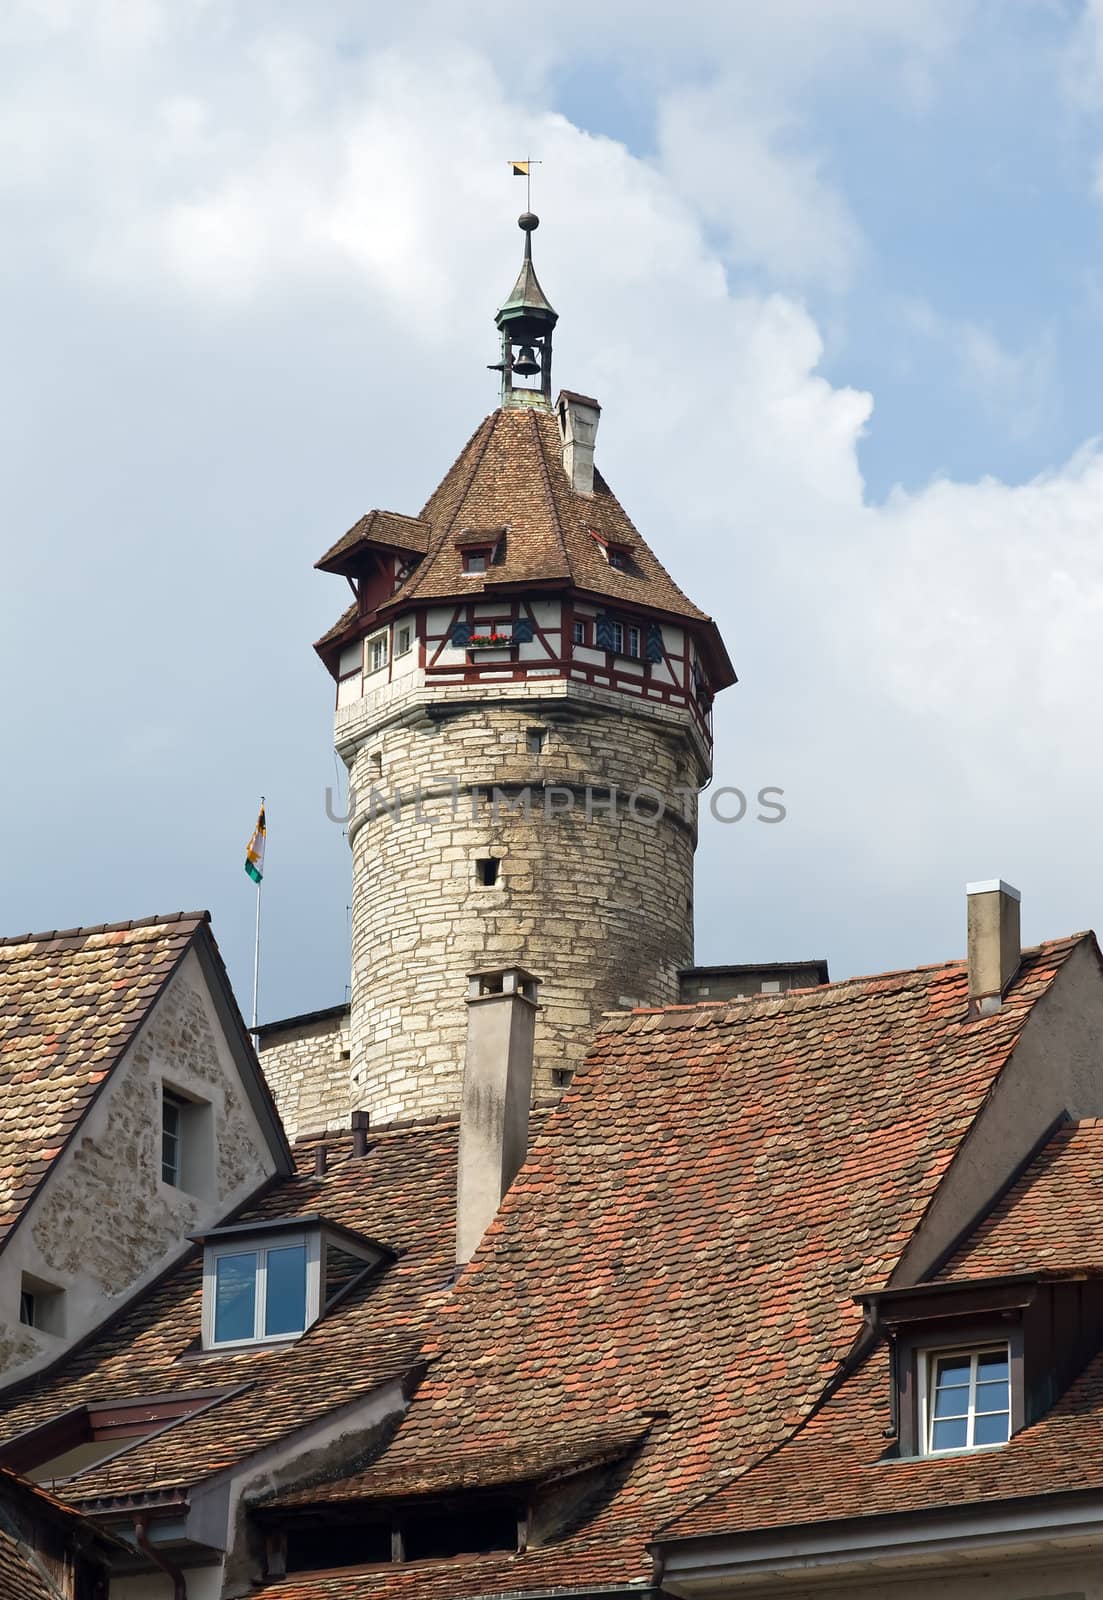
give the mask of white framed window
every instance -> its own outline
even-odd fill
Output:
[[[378,672],[387,666],[389,658],[389,633],[384,630],[369,637],[365,644],[365,672],[370,673]]]
[[[397,627],[395,631],[395,656],[399,657],[408,653],[412,647],[412,625],[407,623]]]
[[[640,655],[640,630],[638,626],[629,626],[627,630],[627,656],[638,659]]]
[[[624,654],[624,627],[622,622],[613,620],[610,625],[611,647],[614,653]]]
[[[584,620],[575,620],[573,623],[572,635],[574,644],[580,646],[585,646],[587,642],[587,626]]]
[[[1007,1343],[961,1350],[920,1352],[919,1362],[921,1444],[924,1455],[996,1446],[1007,1442],[1010,1436],[1010,1355]]]
[[[316,1232],[276,1233],[260,1239],[246,1235],[207,1248],[204,1267],[203,1346],[208,1349],[296,1339],[318,1318],[320,1303],[320,1239]]]

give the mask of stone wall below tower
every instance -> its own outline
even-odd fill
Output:
[[[341,1006],[269,1024],[258,1030],[258,1051],[260,1064],[277,1105],[288,1138],[292,1141],[306,1134],[348,1127],[353,1104],[350,1097],[349,1011]]]
[[[352,1102],[369,1109],[374,1123],[451,1114],[459,1109],[466,1021],[466,974],[481,969],[520,965],[543,981],[535,1050],[534,1094],[541,1099],[560,1090],[581,1062],[603,1011],[626,1006],[677,1002],[679,969],[692,963],[692,895],[697,791],[708,772],[681,715],[667,708],[606,705],[590,692],[540,699],[531,688],[526,700],[485,702],[458,691],[431,714],[391,723],[361,741],[350,760],[355,809],[348,828],[353,853]],[[667,798],[662,817],[653,821],[643,786]],[[524,789],[531,799],[528,815],[518,794]],[[612,809],[607,794],[615,786],[620,798]]]

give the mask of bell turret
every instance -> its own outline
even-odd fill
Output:
[[[539,224],[538,216],[526,211],[517,221],[525,236],[524,260],[514,287],[495,319],[502,338],[501,359],[491,369],[501,371],[501,405],[509,407],[536,405],[551,407],[551,378],[552,332],[559,317],[544,294],[535,272],[532,259],[532,234]],[[515,379],[539,378],[539,386],[529,386]]]

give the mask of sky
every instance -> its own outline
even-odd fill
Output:
[[[507,160],[535,156],[536,266],[558,312],[555,381],[602,400],[597,462],[643,533],[690,595],[717,617],[741,680],[717,702],[716,786],[784,790],[783,824],[703,822],[698,856],[697,959],[705,963],[827,957],[834,977],[960,956],[966,881],[1001,876],[1020,887],[1028,941],[1103,924],[1103,761],[1098,704],[1103,673],[1103,0],[690,0],[659,12],[622,0],[369,4],[340,0],[10,0],[0,13],[0,421],[5,445],[0,600],[0,934],[207,908],[246,1012],[251,998],[254,896],[241,864],[262,792],[270,808],[260,1011],[268,1019],[341,1001],[347,989],[350,870],[347,843],[325,806],[339,779],[332,747],[332,684],[310,646],[345,606],[344,582],[312,571],[315,559],[371,506],[416,513],[496,397],[494,313],[516,277],[524,193]]]

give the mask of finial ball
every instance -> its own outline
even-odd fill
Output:
[[[527,233],[534,231],[539,225],[539,220],[538,216],[530,212],[526,212],[521,215],[518,220],[518,225],[521,230]]]

